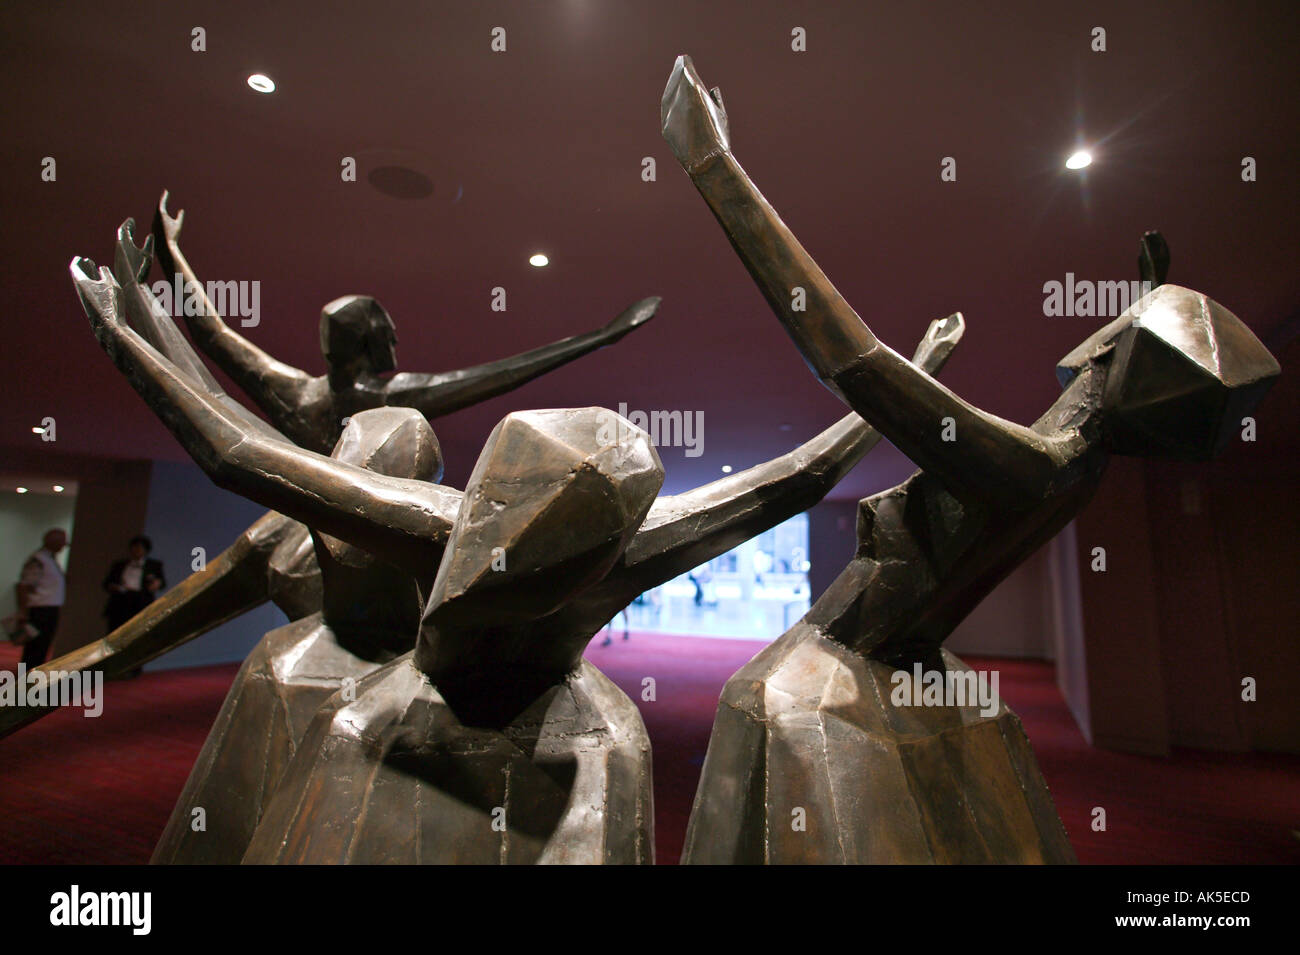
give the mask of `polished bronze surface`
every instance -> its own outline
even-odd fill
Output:
[[[681,495],[655,498],[663,473],[645,433],[603,408],[512,415],[496,429],[475,470],[467,503],[454,491],[414,479],[400,480],[295,447],[284,438],[251,426],[195,376],[185,374],[125,322],[125,294],[110,271],[74,259],[71,273],[98,339],[129,380],[214,481],[316,526],[317,539],[340,538],[388,561],[393,579],[427,580],[441,562],[416,652],[386,664],[359,683],[355,702],[339,690],[324,707],[287,770],[281,787],[314,794],[311,812],[267,806],[270,780],[263,774],[256,793],[236,769],[198,766],[195,772],[234,783],[243,805],[267,809],[248,854],[249,861],[372,860],[408,850],[359,807],[390,793],[403,806],[467,802],[458,786],[478,785],[471,809],[490,825],[472,831],[431,822],[419,859],[651,861],[648,743],[634,705],[580,657],[589,638],[637,594],[703,562],[817,502],[879,438],[854,413],[787,455]],[[960,338],[964,324],[957,315],[933,324],[918,350],[918,359],[937,369]],[[378,793],[365,781],[391,765],[382,748],[339,742],[365,725],[400,749],[398,779]],[[522,811],[513,843],[491,825],[495,787],[511,785]],[[255,754],[233,757],[261,773],[262,743],[276,738],[289,748],[299,730],[289,724],[266,734],[249,706]],[[301,620],[246,671],[294,654]],[[556,799],[579,785],[587,808],[555,817]],[[341,676],[337,654],[306,676],[327,686]],[[345,750],[350,770],[336,775],[318,757]],[[197,804],[183,796],[174,821],[183,828]],[[236,713],[243,695],[257,702],[245,679],[226,707]],[[213,738],[250,740],[220,721]],[[294,682],[281,673],[269,679],[276,697]],[[325,574],[325,604],[330,607],[331,577]],[[213,751],[237,752],[230,744],[216,743]],[[528,767],[511,740],[522,740]],[[392,724],[408,712],[415,725]]]
[[[318,707],[335,692],[353,687],[370,672],[412,647],[424,600],[417,579],[345,542],[321,533],[311,534],[323,584],[322,609],[270,632],[250,653],[236,677],[153,854],[153,863],[238,863],[264,810]],[[334,451],[334,458],[387,475],[421,481],[434,481],[441,473],[441,463],[430,426],[416,410],[395,408],[364,411],[352,417]],[[204,825],[196,829],[195,818],[201,809]]]
[[[320,608],[320,571],[306,526],[271,512],[213,562],[213,571],[163,596],[148,614],[139,615],[101,641],[46,664],[46,668],[72,672],[91,666],[111,677],[127,672],[272,599],[293,622]],[[344,389],[350,395],[333,402],[361,408],[385,405],[417,407],[431,418],[505,392],[576,357],[616,341],[652,317],[660,300],[652,298],[637,302],[602,330],[486,365],[439,375],[402,375],[381,384],[371,376]],[[154,235],[135,245],[134,220],[128,219],[118,230],[113,272],[123,291],[124,310],[132,327],[184,374],[222,403],[251,431],[274,438],[281,434],[227,395],[157,301],[146,284],[154,252]],[[322,314],[321,344],[334,369],[356,365],[363,352],[388,369],[392,369],[393,323],[372,298],[349,296],[329,303]],[[214,357],[225,357],[227,372],[240,381],[233,369],[239,360],[254,379],[269,367],[282,368],[229,330],[204,294],[204,313],[189,321],[197,341],[221,340],[225,347],[214,349]],[[346,417],[323,418],[317,405],[308,401],[299,411],[271,417],[289,426],[312,447],[336,440]],[[174,218],[167,215],[165,194],[154,219],[164,270],[179,270],[186,281],[199,284],[177,246],[183,213]],[[23,707],[0,714],[0,738],[40,717],[51,709]],[[262,544],[273,537],[278,545],[263,561]],[[308,435],[302,430],[306,419],[319,423],[318,433]],[[209,606],[189,605],[206,594]],[[248,392],[269,399],[272,394],[264,389]],[[324,379],[312,379],[308,389],[319,388]]]
[[[1243,322],[1201,293],[1162,284],[1066,357],[1058,370],[1065,392],[1030,428],[1003,420],[970,405],[877,339],[837,291],[750,180],[730,151],[730,126],[719,92],[707,90],[688,57],[678,58],[662,99],[662,132],[791,338],[823,383],[921,467],[907,482],[861,501],[856,557],[797,625],[738,672],[724,688],[687,836],[685,862],[783,862],[1070,861],[1074,858],[1018,722],[1005,708],[977,719],[950,706],[901,707],[879,691],[883,676],[912,669],[956,673],[960,663],[940,648],[944,639],[1007,574],[1070,521],[1093,495],[1111,453],[1205,459],[1223,447],[1280,369]],[[1148,235],[1140,253],[1143,277],[1162,281],[1169,259],[1162,239]],[[791,826],[802,810],[804,829]]]
[[[535,664],[535,646],[548,638],[532,627],[607,574],[648,511],[662,482],[663,468],[646,434],[629,429],[625,440],[609,441],[600,435],[602,420],[631,429],[631,425],[599,408],[515,413],[507,417],[491,434],[471,478],[426,610],[417,651],[377,671],[352,701],[338,693],[321,709],[249,846],[244,861],[253,863],[652,862],[653,820],[649,740],[635,705],[593,666],[575,657],[559,677]]]
[[[305,446],[327,452],[341,432],[348,412],[383,405],[415,407],[431,419],[508,391],[558,366],[618,340],[653,317],[660,299],[650,297],[634,304],[600,330],[502,360],[464,370],[433,375],[401,374],[385,381],[371,374],[394,367],[392,322],[373,298],[351,295],[327,304],[322,314],[321,340],[332,374],[313,380],[269,358],[228,328],[204,292],[200,297],[204,314],[185,317],[197,342],[209,344],[209,354],[257,401],[279,427],[286,427]],[[148,613],[137,616],[104,639],[46,664],[46,670],[76,671],[92,666],[111,677],[130,671],[270,599],[294,622],[320,610],[321,580],[307,526],[271,512],[212,562],[212,572],[162,596]],[[167,213],[165,193],[154,218],[155,233],[136,246],[132,218],[118,229],[113,272],[122,289],[125,314],[137,333],[254,432],[277,439],[282,434],[227,396],[146,285],[156,243],[164,269],[201,288],[178,246],[183,212],[174,218]],[[0,713],[0,739],[52,710],[25,706]],[[301,403],[290,408],[283,400],[301,385]],[[278,545],[264,556],[262,545],[273,537]],[[283,379],[295,382],[288,392],[273,385]]]

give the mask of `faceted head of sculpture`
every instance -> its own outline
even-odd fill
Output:
[[[321,346],[332,379],[353,381],[362,374],[382,374],[396,369],[396,337],[393,322],[382,306],[373,297],[352,295],[339,298],[327,304],[322,311],[320,328]]]
[[[1176,285],[1160,285],[1071,352],[1058,364],[1058,378],[1064,387],[1089,364],[1105,369],[1105,381],[1102,393],[1103,423],[1111,451],[1121,454],[1207,461],[1221,451],[1239,430],[1243,416],[1248,415],[1281,371],[1277,361],[1241,320],[1207,296]]]
[[[350,417],[331,455],[334,459],[392,477],[435,483],[442,479],[443,465],[440,447],[432,428],[424,417],[412,408],[382,407],[359,412]],[[317,539],[323,543],[334,560],[352,567],[370,566],[374,561],[372,555],[336,538],[317,532]]]
[[[551,614],[609,573],[645,517],[663,482],[663,467],[647,434],[607,409],[591,408],[531,411],[508,415],[491,434],[470,479],[426,608],[415,661],[447,695],[446,683],[479,673],[486,679],[511,670],[570,670],[581,655],[581,644],[572,660],[555,663],[554,650],[532,634],[537,620]]]

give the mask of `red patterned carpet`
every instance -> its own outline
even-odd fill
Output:
[[[1167,759],[1107,753],[1087,746],[1056,689],[1050,663],[971,659],[972,666],[1000,669],[1000,692],[1021,717],[1082,863],[1300,863],[1300,757],[1269,754],[1226,754],[1180,751]],[[231,665],[145,674],[138,680],[106,684],[103,716],[88,720],[77,711],[57,712],[0,743],[0,863],[145,863],[238,667]],[[677,862],[720,687],[761,645],[751,642],[636,634],[605,649],[593,644],[587,656],[618,683],[641,708],[654,748],[657,853],[660,862]],[[1107,809],[1108,831],[1093,832],[1089,822],[1095,805]],[[648,675],[656,680],[656,701],[641,701],[642,679]],[[17,651],[0,644],[0,667],[16,668]]]

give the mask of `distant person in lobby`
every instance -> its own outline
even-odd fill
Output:
[[[131,539],[128,546],[129,557],[112,563],[102,585],[109,595],[103,613],[107,621],[107,633],[111,633],[141,611],[154,600],[156,593],[166,585],[161,561],[147,557],[153,548],[149,536],[139,535]],[[132,678],[140,675],[142,669],[138,667],[122,673],[123,678]]]
[[[44,533],[42,548],[33,553],[24,564],[19,581],[15,586],[18,609],[18,620],[30,625],[37,633],[23,647],[21,662],[29,668],[37,667],[44,662],[54,637],[65,594],[65,578],[56,558],[67,544],[67,534],[63,529],[53,528]]]

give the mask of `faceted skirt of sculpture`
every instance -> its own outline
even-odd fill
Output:
[[[650,743],[636,706],[606,677],[585,661],[563,682],[547,690],[510,723],[500,729],[464,726],[408,653],[364,680],[353,703],[336,694],[318,713],[242,859],[246,863],[454,864],[541,863],[649,863],[654,862]]]
[[[245,660],[223,704],[152,857],[153,864],[238,864],[273,792],[317,710],[350,677],[356,682],[383,664],[361,659],[339,646],[319,612],[268,633]]]
[[[897,706],[892,701],[894,667],[866,659],[801,622],[734,675],[723,690],[687,833],[682,863],[910,863],[1073,863],[1075,857],[1018,718],[1000,701],[995,715],[981,716],[979,705]],[[959,672],[970,669],[944,650],[944,666]]]

